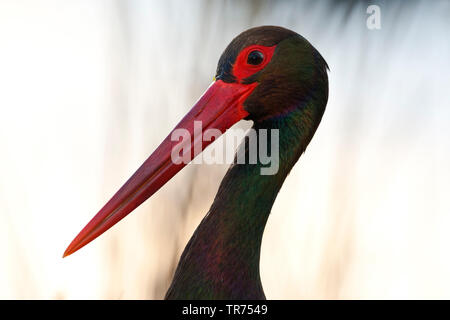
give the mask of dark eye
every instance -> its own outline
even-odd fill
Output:
[[[250,52],[247,59],[247,63],[251,65],[257,65],[261,64],[264,59],[264,57],[263,53],[257,50],[253,50],[255,51]]]

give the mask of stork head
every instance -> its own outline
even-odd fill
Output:
[[[189,139],[187,148],[191,159],[214,140],[197,139],[194,132],[195,121],[201,122],[203,132],[209,129],[216,129],[223,133],[234,124],[242,119],[252,120],[258,122],[289,113],[301,105],[301,101],[313,98],[326,100],[328,92],[327,66],[325,61],[314,47],[305,39],[296,33],[280,27],[265,26],[250,29],[242,33],[231,42],[220,57],[214,81],[193,107],[152,154],[82,230],[66,249],[64,256],[70,255],[96,238],[126,216],[158,190],[187,164],[173,156],[175,148],[180,148],[179,141],[173,141],[173,133],[181,129],[193,136],[193,139]]]

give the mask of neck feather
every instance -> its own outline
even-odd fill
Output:
[[[275,175],[260,175],[261,164],[235,164],[230,167],[223,180],[210,210],[192,236],[182,255],[172,283],[166,295],[166,299],[265,299],[260,279],[259,266],[261,243],[265,226],[275,199],[286,177],[305,149],[312,137],[321,119],[323,111],[311,101],[300,106],[290,113],[268,120],[255,123],[253,127],[258,135],[259,129],[279,129],[279,169]]]

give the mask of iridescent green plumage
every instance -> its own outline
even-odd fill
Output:
[[[172,283],[166,295],[166,299],[265,299],[260,278],[259,266],[261,243],[265,225],[276,197],[286,177],[309,143],[321,120],[328,98],[327,64],[315,48],[305,39],[292,31],[277,27],[260,27],[248,30],[237,37],[229,46],[220,59],[216,78],[231,82],[236,81],[232,73],[234,60],[241,50],[249,45],[257,44],[268,46],[276,45],[274,56],[268,65],[262,70],[244,80],[244,83],[258,82],[258,86],[243,104],[250,115],[246,119],[254,121],[254,128],[258,134],[260,129],[279,129],[279,171],[274,175],[260,175],[263,164],[235,164],[229,169],[222,182],[210,210],[197,229],[183,252]],[[244,143],[243,147],[249,152],[248,145]]]

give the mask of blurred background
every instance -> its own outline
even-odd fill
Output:
[[[111,230],[69,258],[60,258],[69,242],[158,145],[212,81],[218,59],[231,39],[247,28],[262,25],[281,25],[302,34],[320,51],[329,64],[330,97],[325,115],[314,139],[286,181],[276,201],[264,235],[261,260],[261,276],[267,299],[383,299],[450,298],[450,100],[447,95],[450,82],[450,44],[448,40],[450,1],[184,1],[0,0],[0,299],[161,299],[168,287],[180,255],[191,234],[209,208],[228,165],[189,165],[148,201]],[[373,3],[381,9],[381,29],[368,30],[366,8]]]

